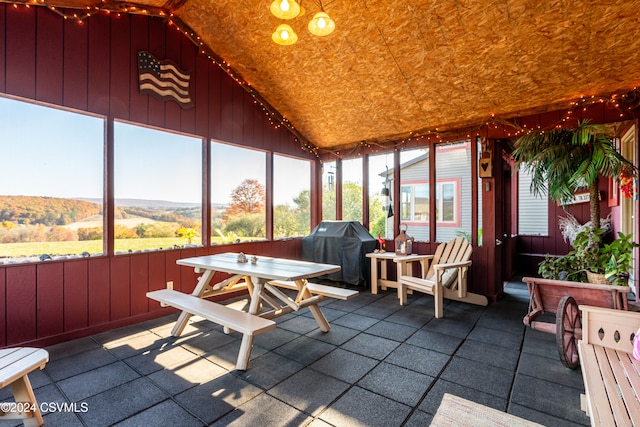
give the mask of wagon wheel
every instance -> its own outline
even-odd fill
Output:
[[[576,369],[579,365],[578,342],[582,334],[580,313],[576,302],[574,298],[570,296],[564,296],[560,301],[556,315],[556,343],[561,362],[570,369]]]

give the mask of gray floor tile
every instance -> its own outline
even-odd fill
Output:
[[[263,390],[230,373],[197,386],[175,396],[176,402],[205,422],[210,423],[220,418],[229,413],[239,406],[259,395]]]
[[[356,382],[380,362],[374,359],[351,352],[339,348],[326,355],[314,363],[310,367],[313,369],[333,377],[352,384]]]
[[[417,328],[412,327],[396,323],[385,321],[381,321],[364,331],[367,333],[396,341],[403,342],[417,331]]]
[[[444,318],[434,318],[421,328],[431,332],[436,332],[444,335],[461,338],[466,338],[474,327],[477,319],[470,319],[465,316],[463,316],[456,314],[451,314]]]
[[[387,321],[400,324],[418,329],[422,327],[433,318],[434,310],[428,310],[423,306],[414,304],[410,304],[397,311],[384,319]]]
[[[480,327],[475,327],[468,337],[467,339],[479,341],[511,349],[520,349],[523,339],[524,329],[521,334],[515,334],[495,329]]]
[[[125,363],[142,375],[147,375],[153,372],[164,369],[170,369],[177,365],[187,363],[191,360],[195,360],[198,356],[180,346],[171,346],[167,345],[159,348],[155,348],[141,354],[125,359]]]
[[[511,401],[516,404],[548,414],[576,423],[589,423],[588,418],[580,408],[580,390],[560,384],[547,381],[536,378],[523,375],[518,375],[514,381]]]
[[[404,427],[421,427],[428,426],[432,423],[433,415],[417,410],[411,414],[411,415],[407,422],[404,425]]]
[[[159,387],[171,395],[177,394],[195,386],[211,381],[219,376],[227,374],[227,370],[207,359],[202,358],[198,358],[169,369],[158,370],[147,377]]]
[[[370,327],[381,320],[375,318],[352,313],[349,313],[333,322],[331,323],[335,325],[339,325],[354,329],[361,331],[365,329]]]
[[[267,392],[269,394],[305,413],[310,415],[315,416],[333,402],[340,395],[345,392],[350,385],[311,369],[303,369],[274,387]]]
[[[399,426],[409,414],[411,410],[410,407],[389,399],[356,386],[352,388],[346,393],[336,402],[320,415],[320,419],[336,426],[345,426],[388,427]]]
[[[249,369],[245,371],[233,371],[233,374],[265,390],[270,388],[302,369],[305,365],[275,353],[269,352],[251,361]]]
[[[211,352],[218,348],[237,340],[241,339],[241,335],[236,333],[228,334],[215,330],[209,330],[187,338],[182,338],[176,341],[175,344],[179,345],[185,349],[197,355],[200,355]]]
[[[318,324],[313,317],[297,316],[284,322],[278,324],[278,328],[281,328],[299,334],[305,334],[310,332],[313,330],[318,328]]]
[[[330,331],[326,332],[321,331],[319,328],[312,331],[305,335],[308,337],[335,345],[341,345],[360,333],[360,331],[342,326],[333,324],[332,323]]]
[[[275,349],[274,352],[281,355],[296,361],[304,365],[307,365],[314,362],[325,355],[334,350],[336,346],[331,344],[304,336],[302,336],[282,346]]]
[[[239,340],[235,340],[227,344],[215,349],[209,353],[202,356],[214,363],[228,370],[235,370],[241,343]],[[268,352],[268,350],[257,345],[254,339],[254,344],[251,353],[250,362]],[[260,336],[265,334],[261,334]]]
[[[456,352],[456,356],[499,367],[513,371],[515,371],[520,355],[518,349],[511,349],[473,340],[466,340]]]
[[[200,427],[204,424],[171,400],[167,400],[117,424],[115,426],[122,427],[160,426]]]
[[[563,419],[516,404],[510,404],[508,413],[546,426],[563,427],[574,427],[586,425],[590,425],[588,417],[584,423],[578,423]]]
[[[265,394],[261,394],[255,398],[245,403],[223,417],[211,425],[217,427],[236,426],[240,427],[255,426],[298,426],[307,425],[311,418],[307,415],[297,410],[291,406],[275,398]]]
[[[442,353],[408,344],[401,344],[401,345],[388,356],[385,361],[411,370],[419,372],[432,377],[438,376],[451,357]]]
[[[450,355],[452,355],[458,348],[461,344],[463,340],[457,337],[429,331],[430,330],[421,329],[411,336],[406,342],[413,345],[433,350]]]
[[[102,349],[102,345],[97,342],[90,337],[86,337],[46,347],[45,349],[49,352],[49,360],[53,361],[88,351],[98,349]]]
[[[454,357],[445,369],[441,377],[442,379],[506,399],[509,394],[514,375],[513,371],[487,365],[471,360],[465,359],[458,357]]]
[[[115,356],[101,348],[95,348],[83,353],[76,353],[64,358],[50,359],[50,362],[45,366],[45,370],[51,377],[55,381],[70,377],[106,365],[119,361]]]
[[[399,344],[398,342],[368,334],[362,333],[345,343],[342,348],[353,352],[377,359],[383,359],[393,351]]]
[[[123,420],[166,399],[169,396],[145,378],[141,378],[136,380],[126,383],[89,398],[84,401],[89,409],[86,413],[81,413],[80,416],[87,425],[94,427],[107,426]]]
[[[507,400],[502,398],[467,387],[441,379],[438,379],[425,398],[418,407],[418,409],[434,416],[446,392],[463,398],[498,410],[505,411],[507,406]]]
[[[139,378],[138,374],[123,362],[119,361],[112,364],[108,365],[59,381],[58,385],[71,401],[79,401],[134,379]]]
[[[383,362],[377,366],[363,378],[358,383],[359,386],[373,392],[407,405],[413,406],[417,405],[433,381],[433,377],[418,373],[398,366]]]
[[[289,342],[297,338],[302,335],[300,333],[294,332],[278,327],[267,332],[260,334],[254,338],[254,346],[258,346],[268,350],[272,350]],[[315,329],[317,328],[317,323]]]
[[[551,360],[541,356],[523,353],[521,357],[517,373],[557,383],[576,388],[577,390],[584,391],[584,386],[581,371],[579,366],[575,371],[565,367],[559,359]]]

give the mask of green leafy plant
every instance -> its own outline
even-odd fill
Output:
[[[613,145],[608,129],[605,125],[591,124],[585,120],[572,129],[560,128],[544,131],[533,131],[521,137],[516,141],[513,156],[516,162],[516,168],[527,167],[532,175],[531,189],[534,194],[546,194],[555,202],[565,203],[571,201],[577,189],[588,188],[590,196],[590,219],[594,228],[600,228],[599,176],[618,178],[624,168],[633,179],[637,176],[637,168],[619,153]]]
[[[618,238],[607,244],[602,243],[607,230],[596,228],[588,227],[576,235],[573,245],[573,249],[565,255],[560,257],[554,257],[547,255],[539,265],[538,273],[544,278],[560,280],[566,280],[587,282],[586,271],[602,274],[615,285],[626,285],[628,274],[632,266],[633,257],[633,249],[640,246],[632,240],[632,234],[618,233]]]

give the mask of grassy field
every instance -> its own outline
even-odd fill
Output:
[[[38,257],[42,254],[48,254],[52,256],[78,255],[87,252],[93,255],[102,253],[103,248],[103,244],[101,240],[95,240],[91,241],[46,242],[15,243],[0,244],[0,258]],[[153,249],[166,249],[174,247],[174,245],[183,246],[188,243],[185,238],[177,237],[171,238],[151,238],[129,239],[115,239],[115,252],[123,252]],[[217,237],[212,239],[213,243],[218,244],[224,243],[221,238]],[[199,245],[201,241],[194,241],[193,244]]]

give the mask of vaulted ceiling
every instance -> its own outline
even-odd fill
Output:
[[[288,22],[299,35],[298,43],[282,47],[272,42],[271,35],[281,21],[269,13],[270,0],[136,0],[137,5],[171,12],[197,34],[208,47],[224,60],[270,104],[289,120],[298,132],[318,148],[335,148],[366,142],[383,142],[436,130],[442,131],[484,124],[492,115],[505,119],[562,105],[581,96],[604,95],[633,89],[640,81],[640,1],[592,0],[329,0],[323,2],[325,11],[335,20],[337,30],[325,37],[312,36],[307,29],[308,20],[320,9],[317,1],[303,0],[305,15]],[[92,6],[96,0],[44,0],[47,5],[72,6]],[[106,4],[132,5],[118,0],[107,0]]]

